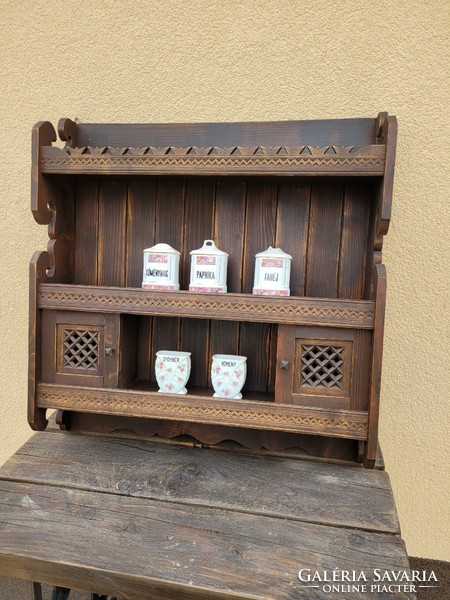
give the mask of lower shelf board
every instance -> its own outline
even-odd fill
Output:
[[[367,412],[335,409],[311,408],[246,399],[236,400],[213,398],[210,389],[203,390],[203,394],[172,395],[137,389],[118,389],[68,386],[42,383],[37,385],[37,396],[36,401],[38,407],[92,413],[173,420],[257,429],[313,434],[359,440],[366,440],[368,431],[368,416]]]

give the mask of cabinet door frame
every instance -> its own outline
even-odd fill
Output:
[[[278,332],[275,402],[309,407],[354,410],[367,410],[369,387],[371,338],[371,331],[308,326],[278,325]],[[330,355],[341,358],[337,369],[340,379],[329,387],[319,381],[315,387],[307,382],[302,374],[302,369],[305,365],[302,360],[309,348],[318,350],[330,348]]]
[[[119,345],[119,315],[113,314],[89,313],[70,311],[43,310],[42,321],[42,382],[68,385],[98,387],[117,387],[118,381]],[[97,342],[96,368],[79,368],[67,365],[67,355],[65,355],[66,342],[65,333],[69,330],[82,336],[84,332],[89,332],[96,336]]]

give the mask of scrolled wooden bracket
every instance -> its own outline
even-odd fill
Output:
[[[38,284],[47,282],[47,271],[50,266],[50,258],[47,252],[36,252],[33,256],[30,263],[29,278],[29,368],[28,391],[28,422],[33,430],[41,431],[45,429],[48,423],[46,416],[46,410],[36,406],[36,396],[37,384],[40,378],[41,352],[41,312],[38,308],[37,298]]]
[[[32,130],[32,161],[31,184],[31,210],[36,221],[40,224],[49,224],[53,216],[53,212],[48,205],[51,198],[49,192],[49,183],[42,174],[40,169],[41,149],[44,146],[51,146],[57,139],[56,133],[52,124],[46,121],[36,123]]]
[[[66,142],[65,147],[68,148],[72,148],[76,147],[77,137],[77,126],[75,122],[68,118],[61,118],[58,122],[58,132],[59,136],[62,141]]]

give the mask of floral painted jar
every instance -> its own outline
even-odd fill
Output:
[[[211,380],[215,392],[213,397],[233,399],[241,399],[242,395],[241,391],[246,379],[247,369],[246,361],[248,357],[233,355],[217,354],[212,357]]]
[[[150,248],[144,250],[144,259],[142,288],[146,289],[171,291],[172,290],[179,290],[179,273],[180,253],[169,245],[164,243],[160,243]]]
[[[156,379],[159,386],[159,392],[174,394],[187,394],[186,384],[190,376],[191,364],[191,352],[161,350],[156,353],[155,370]]]
[[[227,293],[227,272],[228,254],[217,248],[213,240],[205,240],[203,246],[196,250],[190,251],[191,259],[191,269],[189,291],[199,292],[222,293]]]
[[[279,248],[273,248],[270,246],[266,251],[256,254],[253,294],[260,295],[290,296],[290,273],[292,256],[284,252]]]

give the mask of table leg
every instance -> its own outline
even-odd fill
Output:
[[[42,600],[42,591],[41,584],[37,582],[32,582],[32,600]]]
[[[68,599],[70,593],[70,589],[57,586],[57,587],[54,588],[52,593],[51,600],[67,600],[67,597]]]

